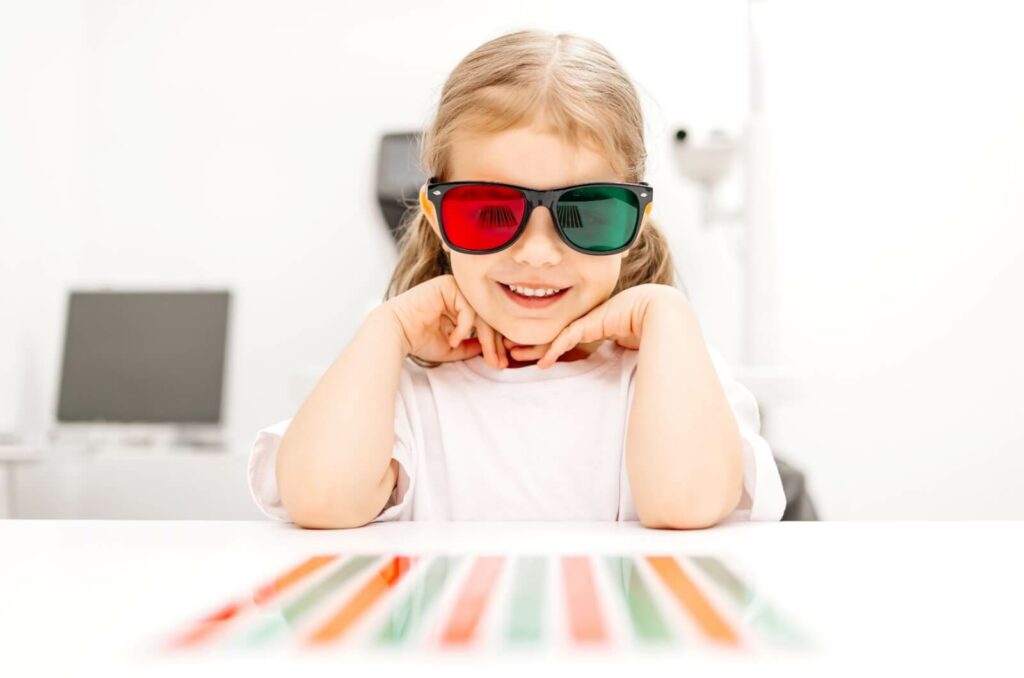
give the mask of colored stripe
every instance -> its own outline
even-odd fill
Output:
[[[662,643],[669,640],[671,636],[667,626],[658,610],[653,598],[632,559],[627,557],[607,557],[606,562],[613,580],[623,596],[636,636],[644,642]]]
[[[512,643],[536,643],[541,639],[544,608],[546,559],[541,557],[518,558],[510,603],[507,636]]]
[[[693,581],[683,570],[675,560],[668,556],[647,556],[647,560],[677,600],[691,615],[697,624],[707,636],[721,642],[734,645],[740,642],[735,632],[719,614]]]
[[[250,600],[235,601],[199,620],[193,628],[173,639],[169,645],[175,648],[196,645],[210,637],[216,630],[224,628],[226,622],[236,617],[253,604],[263,606],[272,600],[282,591],[287,589],[335,559],[337,555],[313,556],[270,582],[255,589]]]
[[[351,557],[336,570],[279,611],[261,627],[247,637],[245,644],[259,644],[269,640],[279,633],[293,630],[297,623],[326,598],[346,582],[377,560],[377,555],[361,555]]]
[[[708,556],[697,556],[690,558],[704,573],[726,592],[739,608],[740,614],[751,627],[775,639],[791,642],[802,642],[803,635],[781,617],[767,601],[759,597],[757,593],[717,558]]]
[[[335,641],[367,612],[385,593],[396,585],[413,564],[417,562],[417,557],[396,556],[392,558],[350,599],[309,638],[309,643],[320,644]]]
[[[563,571],[571,635],[578,643],[603,643],[608,639],[600,610],[589,558],[585,556],[567,556],[562,558]]]
[[[253,602],[261,606],[265,605],[273,599],[282,591],[286,590],[306,577],[336,559],[338,555],[325,555],[312,557],[276,579],[272,582],[257,589],[253,594]]]
[[[441,639],[442,644],[447,646],[468,644],[472,640],[490,597],[504,561],[503,556],[488,556],[477,558],[456,602]]]
[[[376,639],[377,644],[397,645],[404,642],[413,631],[422,624],[460,558],[441,556],[433,561],[423,577],[410,591],[402,603],[393,610],[383,625]]]

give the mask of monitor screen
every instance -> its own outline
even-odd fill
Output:
[[[224,291],[182,292],[95,292],[71,291],[69,298],[57,416],[59,422],[189,423],[220,424],[230,292]]]

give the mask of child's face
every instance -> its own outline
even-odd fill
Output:
[[[560,239],[550,212],[545,208],[533,209],[525,230],[514,244],[500,252],[483,256],[450,251],[452,271],[459,288],[482,319],[502,335],[519,344],[536,345],[550,342],[570,323],[609,298],[617,282],[624,252],[610,255],[588,255],[572,249]],[[456,140],[451,149],[451,175],[446,181],[497,181],[542,190],[590,182],[625,182],[624,178],[617,175],[604,156],[588,148],[571,145],[560,136],[533,126],[482,136],[465,137]],[[531,283],[550,288],[569,288],[557,301],[543,308],[526,308],[512,299],[502,283]],[[431,220],[435,233],[439,227]]]

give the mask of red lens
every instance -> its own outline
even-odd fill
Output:
[[[519,191],[510,187],[483,185],[463,185],[449,189],[444,195],[441,206],[441,224],[449,241],[456,247],[467,250],[482,251],[498,248],[508,243],[515,234],[522,221],[526,206],[525,196]]]

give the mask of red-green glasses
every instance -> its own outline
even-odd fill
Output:
[[[443,241],[453,250],[471,254],[488,254],[498,252],[512,245],[523,232],[533,209],[542,205],[549,210],[561,239],[572,249],[591,255],[608,255],[623,251],[631,246],[637,236],[643,215],[652,203],[653,189],[648,183],[587,183],[543,191],[497,182],[457,182],[435,183],[433,177],[426,185],[426,197],[434,207]]]

